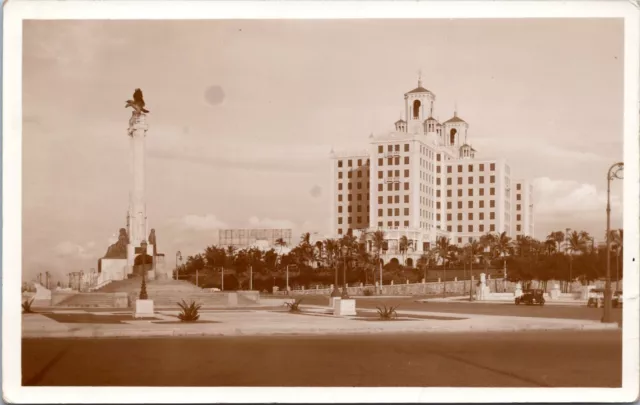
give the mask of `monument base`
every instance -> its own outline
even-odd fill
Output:
[[[135,301],[134,310],[134,318],[138,318],[153,317],[154,315],[154,304],[153,300],[143,300],[139,299]]]
[[[356,316],[356,304],[355,299],[350,299],[334,298],[334,316]]]

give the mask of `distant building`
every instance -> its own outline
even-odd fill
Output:
[[[281,239],[285,242],[286,246],[291,247],[292,229],[222,229],[218,231],[218,246],[233,246],[239,249],[255,246],[263,249],[267,249],[271,247],[278,248],[277,240]]]
[[[369,150],[355,153],[332,152],[331,167],[333,179],[331,205],[331,231],[337,238],[345,234],[348,229],[370,233],[379,230],[384,230],[389,248],[386,256],[399,257],[400,239],[405,235],[410,245],[404,256],[407,265],[412,265],[423,252],[434,246],[439,236],[449,237],[451,243],[462,246],[490,232],[506,232],[508,236],[524,235],[533,236],[534,227],[532,186],[528,180],[515,180],[511,178],[511,169],[505,159],[484,159],[476,156],[476,151],[467,139],[469,126],[454,110],[453,117],[441,123],[433,116],[435,95],[423,87],[419,80],[418,87],[404,94],[405,116],[395,123],[395,131],[382,135],[369,137]]]

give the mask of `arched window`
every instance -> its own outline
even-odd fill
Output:
[[[418,119],[419,117],[420,108],[421,104],[419,100],[415,100],[413,104],[413,117],[414,119]]]
[[[455,136],[457,132],[458,131],[454,128],[450,130],[450,144],[453,145],[454,145],[455,141]]]

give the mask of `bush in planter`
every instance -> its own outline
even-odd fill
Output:
[[[300,304],[302,301],[302,299],[298,299],[293,302],[288,302],[284,303],[289,307],[289,312],[296,313],[302,312],[301,311],[300,307],[299,309]]]
[[[181,303],[177,303],[181,309],[181,313],[177,317],[183,322],[196,322],[199,318],[199,310],[202,306],[193,301],[188,305],[183,299]]]
[[[34,313],[34,312],[31,308],[34,301],[34,299],[30,299],[32,300],[26,300],[22,303],[22,307],[23,311],[22,312],[23,314],[28,313]]]
[[[374,294],[375,293],[371,290],[367,288],[367,289],[364,290],[363,293],[364,296],[373,296]]]
[[[377,307],[378,313],[380,320],[391,320],[397,318],[397,314],[396,309],[399,306],[389,306],[387,309],[387,305],[383,305],[383,308]]]

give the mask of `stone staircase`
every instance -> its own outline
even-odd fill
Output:
[[[79,293],[70,296],[70,297],[56,304],[55,306],[62,307],[113,307],[114,299],[113,294],[85,293]]]

